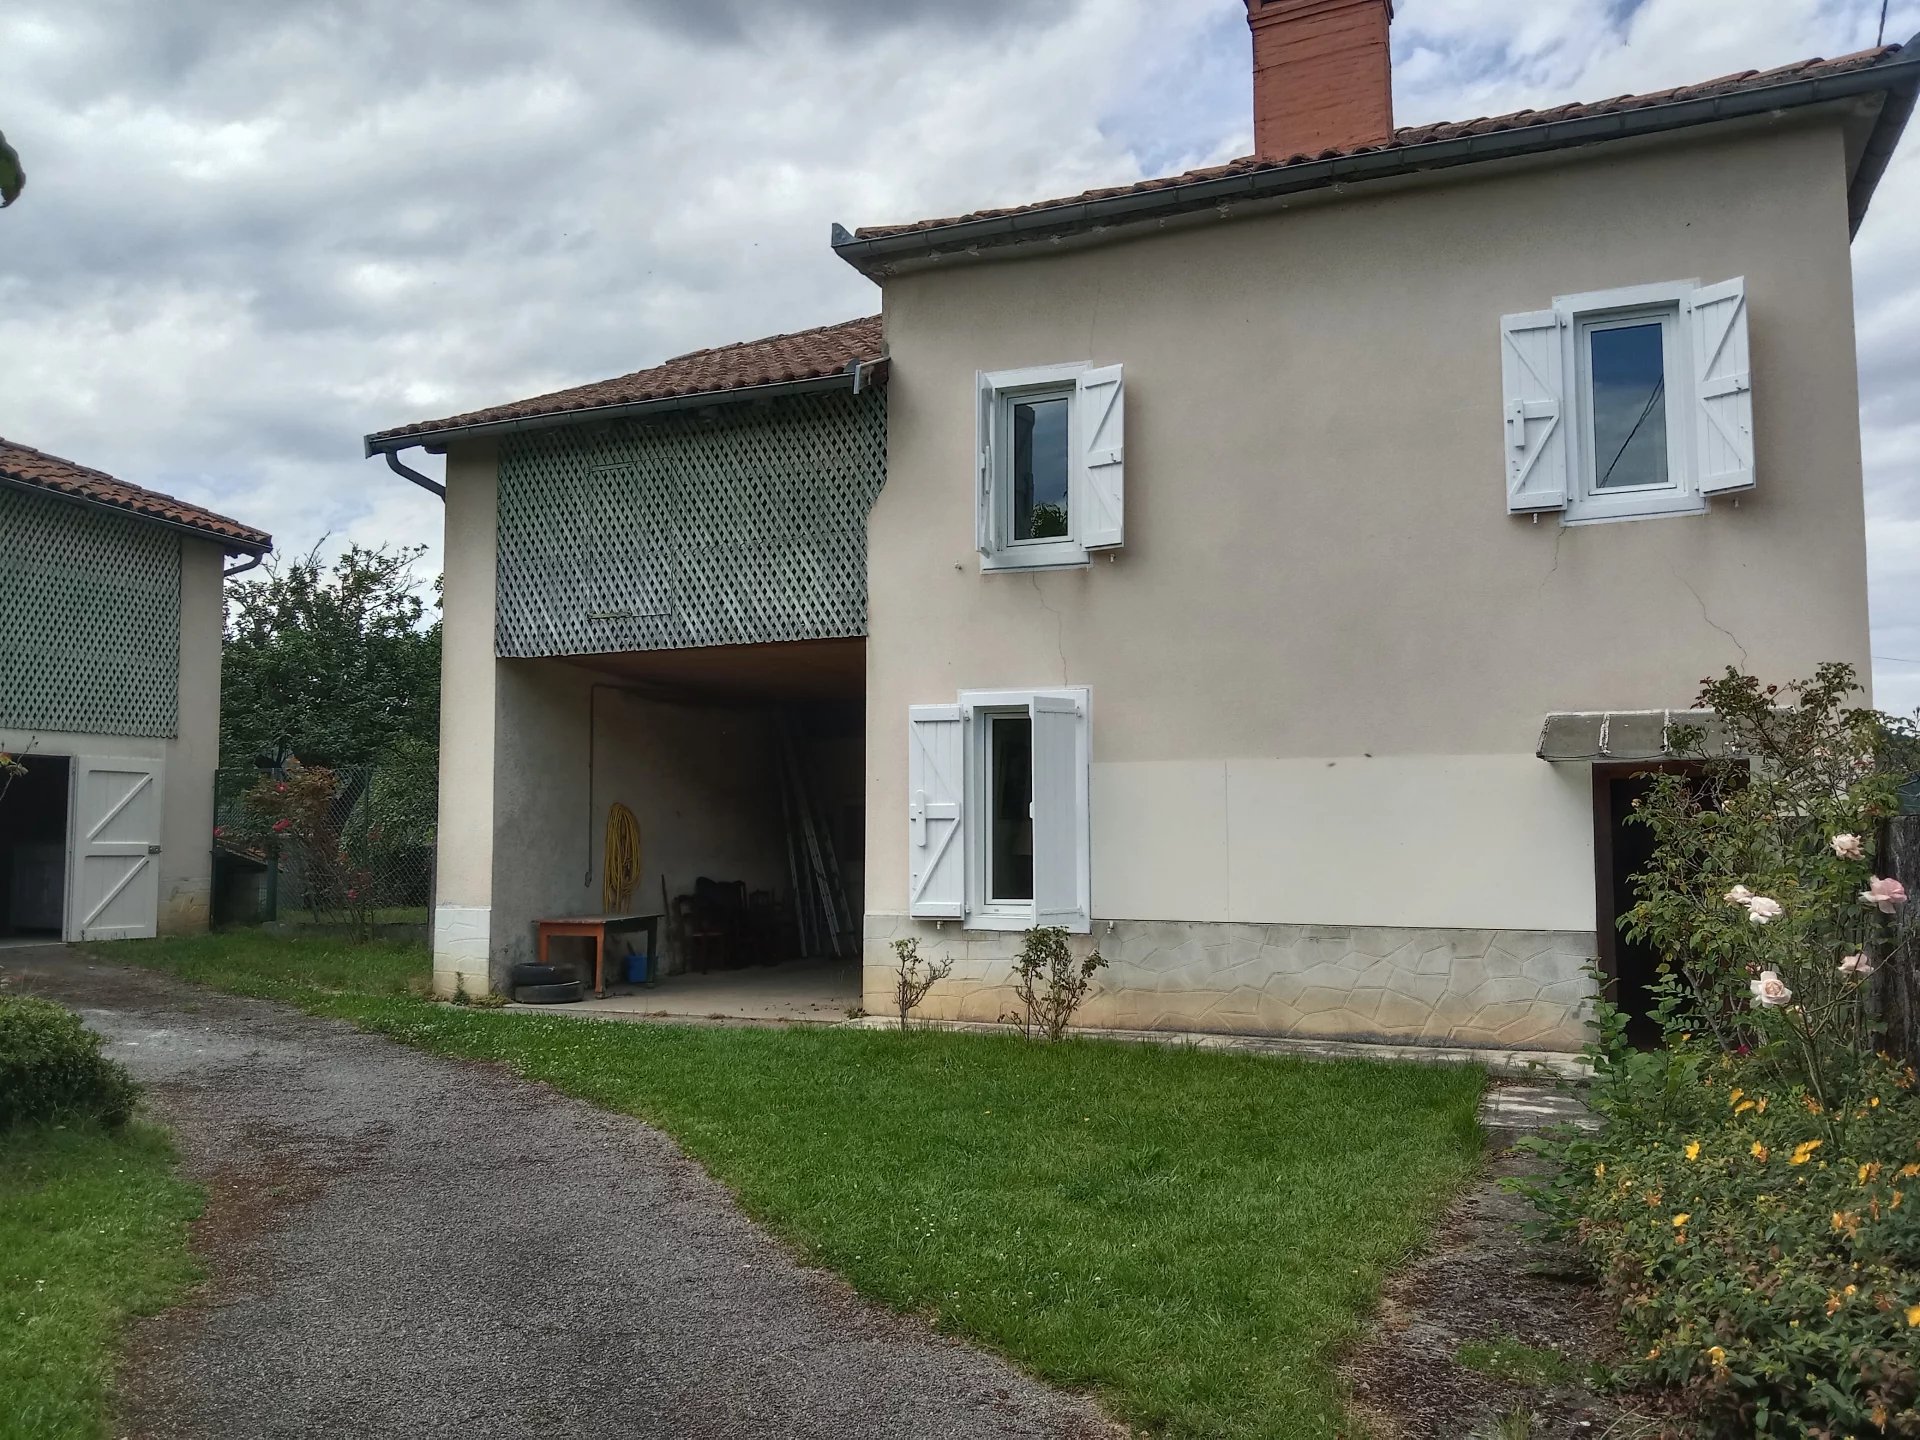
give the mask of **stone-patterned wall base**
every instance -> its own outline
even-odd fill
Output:
[[[1077,1018],[1085,1026],[1305,1036],[1574,1051],[1586,1043],[1594,989],[1586,968],[1596,960],[1595,933],[1097,920],[1093,937],[1075,937],[1079,951],[1097,944],[1108,962]],[[919,936],[922,956],[952,959],[953,974],[930,994],[917,1014],[929,1019],[992,1021],[1017,1009],[1009,972],[1020,934],[962,930],[959,925],[870,913],[865,922],[863,1004],[873,1014],[890,1011],[895,938]]]

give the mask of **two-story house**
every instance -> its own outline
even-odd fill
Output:
[[[1867,669],[1867,593],[1849,244],[1915,102],[1920,51],[1896,47],[1610,101],[1409,130],[1393,125],[1388,0],[1252,0],[1256,154],[1221,167],[1028,206],[834,234],[834,251],[881,286],[884,319],[697,355],[602,386],[369,437],[369,453],[432,443],[448,456],[447,710],[437,966],[475,985],[526,954],[531,918],[582,896],[600,774],[660,801],[651,825],[666,867],[733,868],[784,889],[766,705],[810,705],[814,784],[865,804],[857,889],[869,1006],[883,1009],[896,937],[956,963],[923,1014],[989,1020],[1012,1008],[1007,962],[1028,927],[1064,925],[1108,957],[1086,1023],[1570,1048],[1580,1044],[1595,962],[1630,986],[1647,961],[1613,935],[1638,839],[1621,817],[1702,677],[1732,662],[1780,680],[1836,659]],[[593,675],[631,681],[596,719]]]

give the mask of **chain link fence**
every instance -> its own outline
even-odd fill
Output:
[[[431,757],[388,764],[321,767],[290,760],[281,770],[222,770],[215,775],[215,922],[227,925],[274,923],[290,927],[310,926],[363,939],[379,936],[424,936],[432,898],[438,780]]]

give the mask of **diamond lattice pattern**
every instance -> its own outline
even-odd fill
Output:
[[[675,413],[651,422],[533,432],[502,443],[499,472],[497,650],[504,657],[538,657],[858,636],[866,634],[866,519],[885,472],[885,391],[838,393]]]
[[[0,726],[15,729],[165,737],[176,733],[180,612],[181,541],[162,527],[7,486],[0,486]]]

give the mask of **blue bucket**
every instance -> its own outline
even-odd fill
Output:
[[[625,958],[625,977],[628,984],[651,984],[650,957],[644,952],[630,951]]]

